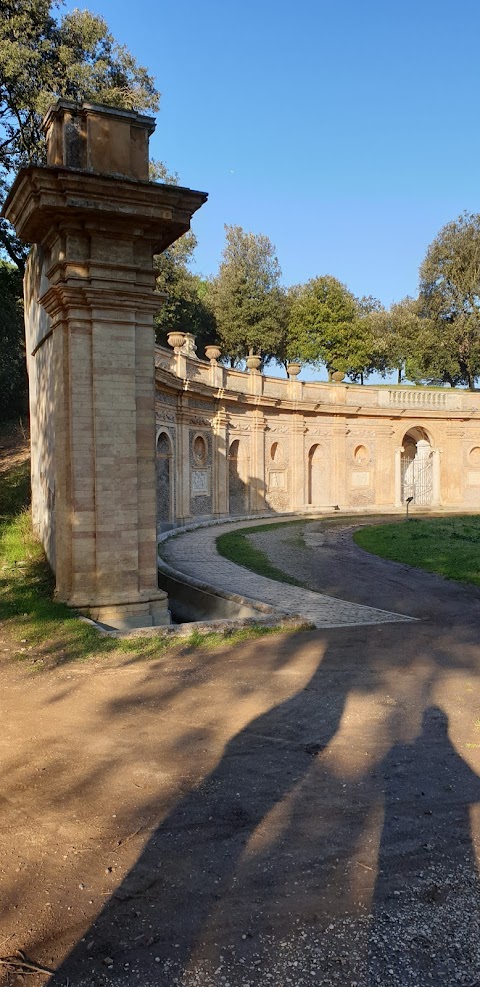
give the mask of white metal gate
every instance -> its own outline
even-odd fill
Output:
[[[421,506],[427,506],[431,505],[433,497],[433,458],[431,452],[428,456],[420,458],[417,455],[414,459],[406,455],[402,455],[401,462],[402,502],[405,503],[407,499],[411,497],[413,504]]]

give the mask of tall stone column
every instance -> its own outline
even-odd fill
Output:
[[[212,487],[213,499],[213,513],[215,517],[228,516],[228,483],[229,479],[228,466],[228,416],[223,408],[219,408],[212,423],[213,439],[213,483]]]
[[[441,495],[440,470],[440,460],[441,450],[437,447],[432,450],[433,463],[432,464],[432,506],[440,506],[442,502]]]
[[[289,509],[295,511],[304,510],[307,500],[306,491],[306,482],[307,464],[305,463],[304,452],[305,423],[303,414],[299,412],[295,412],[292,416],[291,431],[291,489]]]
[[[347,478],[347,466],[346,443],[347,425],[345,416],[338,415],[332,424],[333,446],[333,452],[332,463],[333,469],[332,474],[331,496],[333,503],[342,506],[348,503]]]
[[[250,488],[250,510],[254,513],[263,513],[266,509],[266,487],[265,464],[265,439],[266,423],[264,415],[260,409],[254,409],[251,418],[252,429],[251,434],[251,457],[250,462],[251,474],[249,482]]]
[[[395,477],[394,460],[392,454],[392,446],[393,430],[390,425],[383,425],[379,423],[375,425],[375,496],[375,503],[380,506],[392,506],[395,500]]]
[[[191,499],[190,490],[190,414],[187,394],[182,394],[181,403],[177,412],[177,438],[178,442],[177,465],[177,521],[181,524],[187,523],[191,518],[191,512],[190,503]]]
[[[401,465],[401,459],[403,451],[403,447],[396,447],[394,453],[394,507],[402,507],[402,488]]]
[[[36,359],[48,340],[46,377],[55,384],[50,389],[50,408],[31,408],[32,416],[43,416],[43,428],[54,427],[53,470],[55,481],[55,539],[53,563],[58,597],[117,628],[169,622],[166,594],[158,589],[156,557],[156,509],[153,315],[159,307],[152,258],[189,229],[191,215],[206,199],[206,194],[148,182],[148,139],[155,126],[151,117],[104,107],[60,101],[49,111],[45,120],[48,154],[46,167],[30,166],[20,171],[5,205],[5,215],[23,240],[40,245],[30,264],[42,264],[43,282],[39,303],[51,320],[29,354],[29,373],[38,375]],[[27,326],[27,349],[35,330]]]

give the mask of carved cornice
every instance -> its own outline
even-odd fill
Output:
[[[76,285],[59,282],[51,287],[38,299],[52,319],[67,317],[70,309],[78,310],[83,310],[83,315],[86,320],[102,320],[102,313],[105,313],[105,320],[118,324],[120,312],[132,314],[132,309],[152,317],[156,314],[161,306],[162,299],[151,290],[145,290],[144,286],[132,285],[123,291],[120,285],[118,290],[108,289],[101,285],[93,285],[88,282],[84,283],[80,279]]]
[[[153,251],[160,252],[189,229],[191,216],[207,200],[207,194],[185,188],[128,179],[115,176],[86,173],[63,167],[43,167],[30,165],[19,172],[5,203],[2,213],[15,228],[19,237],[28,242],[44,242],[53,228],[59,230],[77,226],[79,218],[94,221],[96,229],[127,232],[136,237],[149,240]]]

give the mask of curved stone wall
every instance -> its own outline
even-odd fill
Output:
[[[324,383],[272,378],[255,371],[243,372],[156,347],[156,403],[159,498],[158,527],[199,519],[270,512],[316,512],[320,510],[383,511],[398,509],[411,497],[413,510],[480,510],[480,394],[459,390]]]

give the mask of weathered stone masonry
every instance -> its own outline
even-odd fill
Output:
[[[232,515],[329,510],[336,506],[349,511],[386,511],[400,508],[410,496],[415,510],[480,510],[480,396],[466,391],[301,383],[294,374],[286,381],[259,374],[251,357],[249,374],[221,367],[214,347],[210,362],[196,359],[192,336],[176,333],[175,352],[154,347],[153,317],[163,298],[156,292],[152,258],[189,229],[191,215],[206,201],[205,193],[148,182],[148,140],[154,120],[136,113],[59,100],[46,117],[47,166],[22,169],[6,202],[5,214],[23,240],[32,244],[25,281],[26,338],[30,391],[33,520],[55,573],[57,596],[107,624],[122,628],[169,622],[166,594],[157,587],[156,530],[173,524]]]
[[[161,529],[167,523],[185,523],[196,519],[268,512],[315,511],[337,507],[351,511],[385,511],[402,507],[408,495],[413,497],[413,509],[480,510],[480,394],[460,390],[363,386],[341,383],[325,384],[267,377],[254,370],[249,373],[223,368],[214,358],[210,363],[192,357],[191,345],[177,348],[175,352],[156,347],[157,396],[156,401],[157,437],[160,444],[169,443],[169,506],[162,501],[157,520]],[[205,445],[205,460],[201,465],[192,455],[192,442],[201,437]],[[165,477],[166,459],[158,460],[159,475]]]
[[[163,299],[156,293],[152,258],[189,229],[191,215],[207,199],[204,193],[148,182],[148,139],[155,121],[138,113],[59,101],[49,112],[45,121],[48,152],[46,167],[31,166],[20,171],[6,204],[5,214],[23,240],[36,245],[29,258],[25,289],[32,440],[33,519],[55,571],[57,596],[108,624],[131,626],[169,621],[166,594],[158,589],[156,554],[156,503],[153,317]]]

